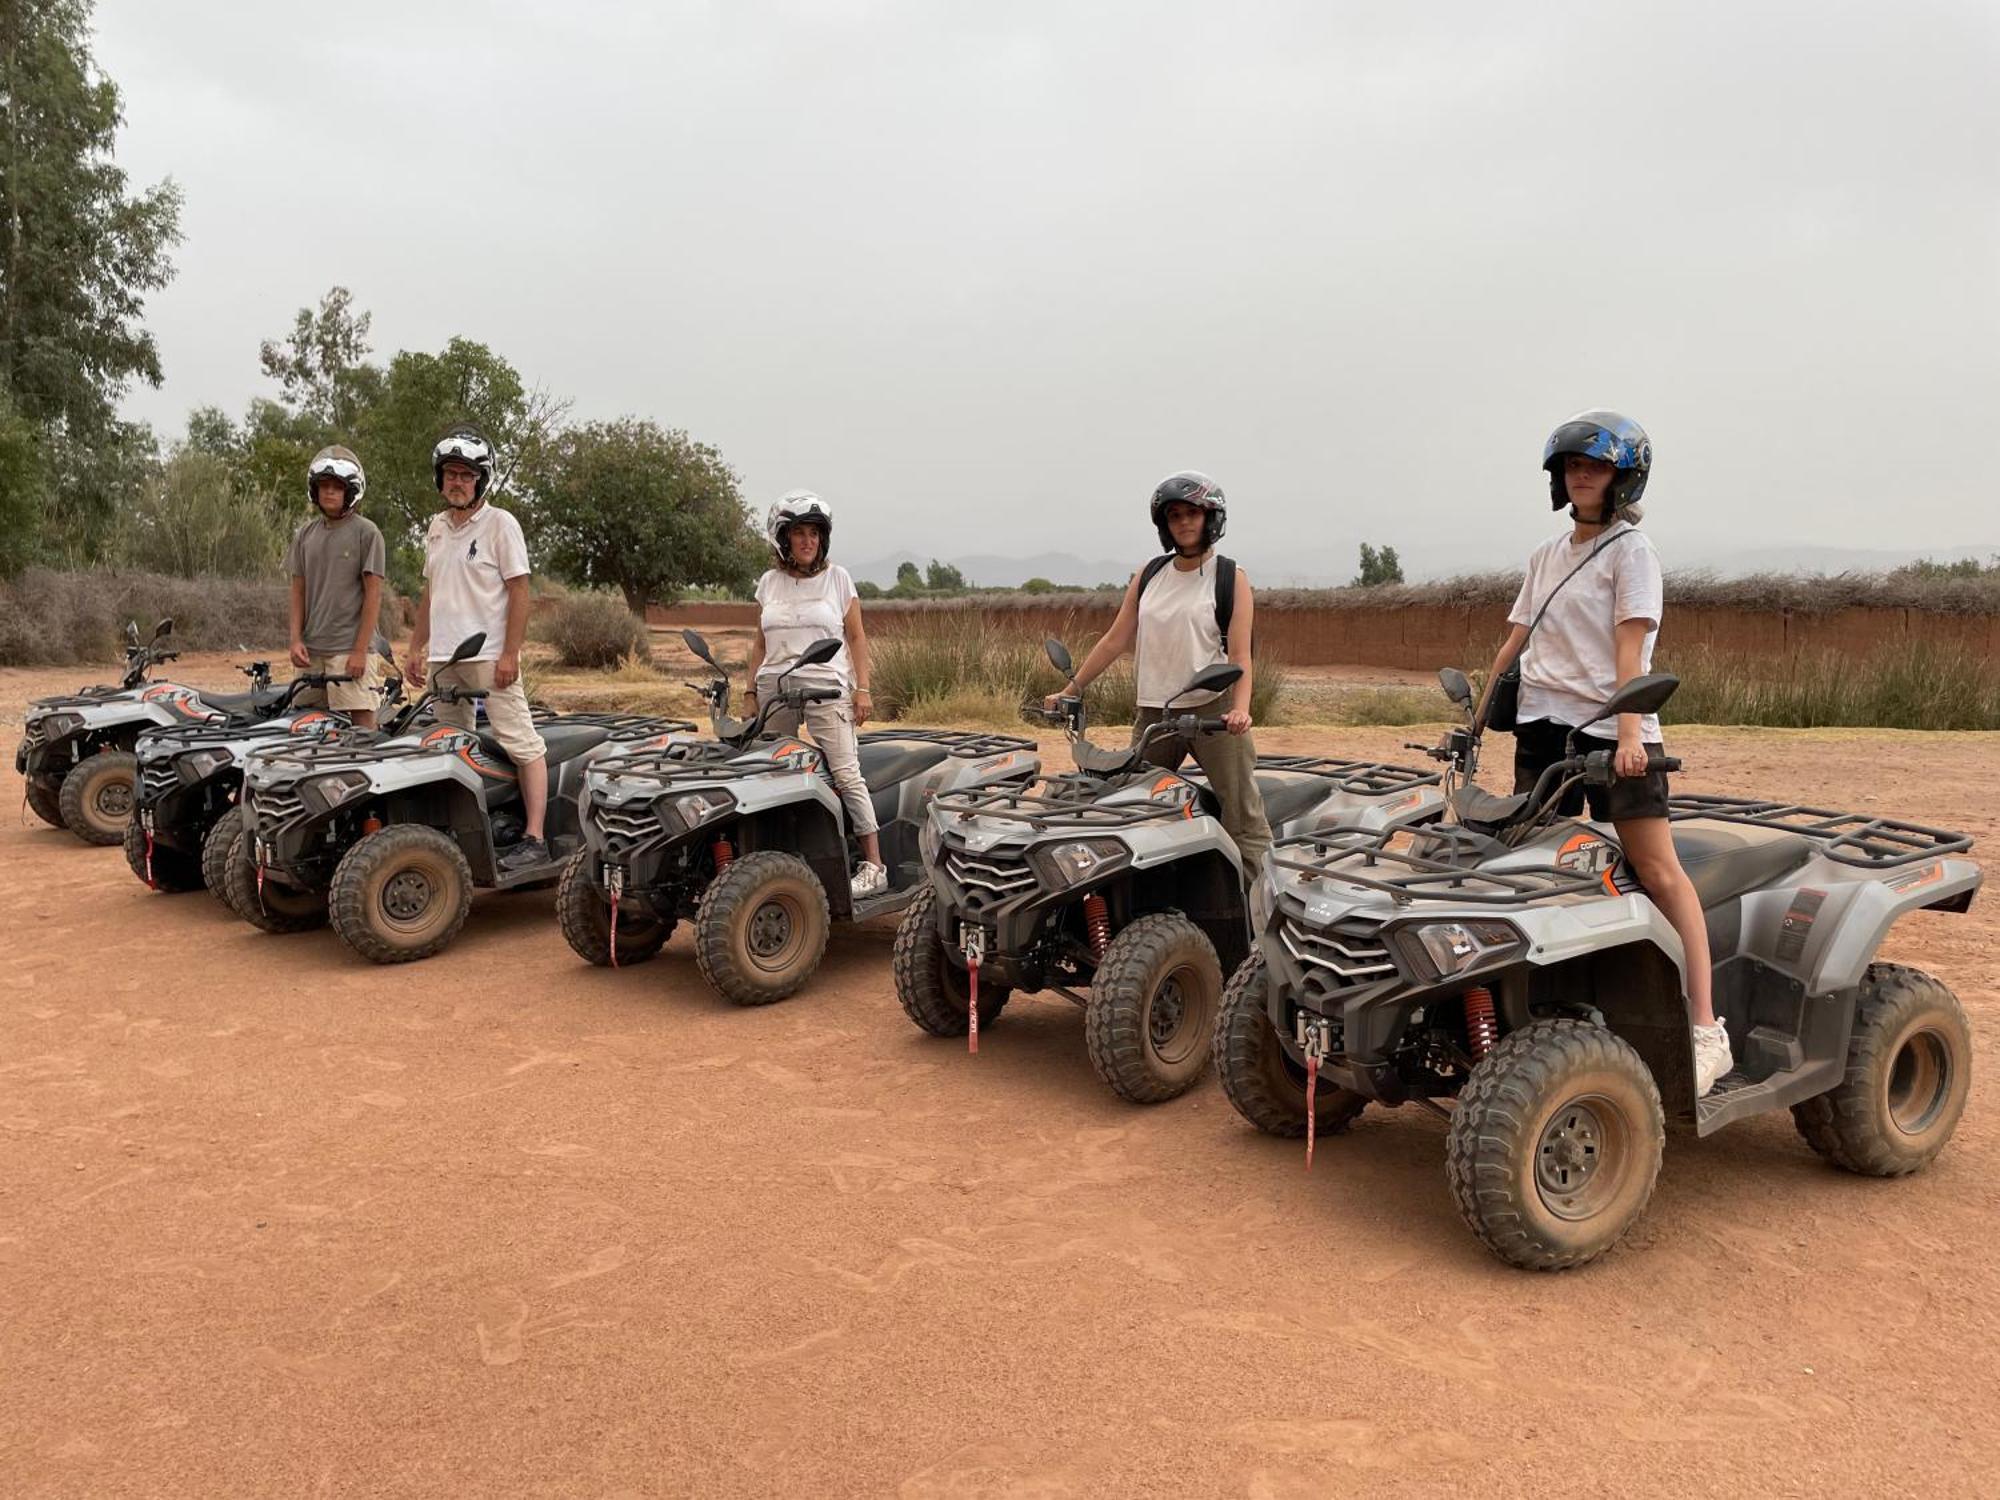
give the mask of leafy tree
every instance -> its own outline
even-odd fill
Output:
[[[10,577],[31,559],[46,498],[47,472],[36,425],[14,411],[6,390],[0,388],[0,578]]]
[[[740,494],[738,478],[715,449],[678,430],[664,430],[651,421],[627,417],[614,422],[583,424],[549,442],[534,480],[536,536],[545,567],[578,584],[617,587],[635,614],[651,601],[673,603],[679,589],[696,583],[748,587],[764,547]]]
[[[898,589],[906,589],[912,594],[923,587],[922,575],[917,565],[911,561],[905,561],[898,565],[894,587]],[[908,593],[897,597],[909,597]]]
[[[925,587],[929,590],[939,592],[963,591],[967,588],[962,573],[956,567],[932,558],[926,571]]]
[[[1034,595],[1046,594],[1054,592],[1057,586],[1049,579],[1037,576],[1027,580],[1020,586],[1021,592]]]
[[[171,179],[135,196],[112,156],[122,118],[118,87],[97,70],[90,49],[91,0],[0,0],[0,385],[16,416],[39,430],[44,519],[59,522],[59,535],[42,538],[42,548],[63,561],[94,561],[107,538],[119,486],[133,460],[151,460],[150,435],[116,421],[116,403],[134,378],[158,385],[162,376],[156,343],[140,324],[146,296],[171,279],[170,248],[178,242],[181,193]]]
[[[373,315],[354,309],[351,291],[336,285],[322,297],[318,310],[299,308],[291,333],[283,340],[264,340],[260,347],[260,363],[265,375],[279,382],[285,397],[299,413],[334,434],[353,434],[361,413],[380,390],[381,371],[365,362],[370,349],[366,341]]]
[[[184,447],[175,453],[121,513],[117,549],[122,561],[142,569],[186,577],[209,575],[246,578],[274,576],[291,529],[263,497],[241,491],[228,458]]]
[[[870,580],[857,580],[855,585],[857,596],[863,600],[878,600],[884,596],[884,591],[880,585]]]
[[[123,511],[158,472],[159,458],[156,437],[147,425],[112,420],[88,440],[64,428],[45,433],[43,447],[48,478],[44,490],[37,548],[45,561],[61,568],[84,568],[106,560],[115,547],[117,527]]]
[[[1349,585],[1370,587],[1405,582],[1396,550],[1390,545],[1378,549],[1367,543],[1361,543],[1360,548],[1360,571]]]

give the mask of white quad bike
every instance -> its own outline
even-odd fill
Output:
[[[1198,771],[1166,771],[1147,757],[1158,742],[1226,732],[1221,717],[1171,712],[1130,748],[1105,749],[1087,741],[1082,700],[1065,698],[1056,714],[1073,747],[1077,773],[1048,779],[1038,791],[1008,787],[954,792],[934,800],[922,847],[931,882],[905,914],[894,953],[898,1000],[914,1024],[936,1036],[966,1036],[971,1051],[1014,993],[1051,990],[1083,1008],[1088,1053],[1099,1076],[1122,1097],[1137,1103],[1161,1102],[1181,1094],[1205,1073],[1225,975],[1247,954],[1251,941],[1244,873],[1212,787]],[[1444,809],[1438,772],[1381,764],[1305,757],[1259,756],[1257,782],[1274,836],[1344,825],[1378,830],[1436,818]],[[1223,662],[1198,673],[1174,700],[1218,693],[1239,679],[1242,668]],[[1047,654],[1065,677],[1073,670],[1068,651],[1052,639]]]
[[[29,704],[24,716],[24,734],[16,752],[16,770],[24,776],[27,804],[46,824],[67,829],[89,845],[120,845],[132,814],[137,778],[135,743],[144,731],[172,725],[250,723],[269,717],[290,703],[290,689],[272,685],[268,663],[256,662],[241,669],[250,680],[250,691],[233,695],[148,678],[150,669],[179,656],[161,644],[172,632],[173,620],[160,620],[148,641],[140,642],[135,622],[126,626],[126,669],[120,684],[81,688],[77,693],[41,698]]]
[[[1475,1235],[1500,1258],[1525,1269],[1559,1270],[1584,1264],[1613,1247],[1648,1205],[1663,1158],[1665,1119],[1683,1121],[1702,1137],[1760,1112],[1788,1107],[1809,1147],[1845,1170],[1890,1177],[1920,1169],[1947,1144],[1966,1102],[1973,1053],[1967,1021],[1953,993],[1929,973],[1874,958],[1893,922],[1912,910],[1966,911],[1982,879],[1967,836],[1886,817],[1772,801],[1680,794],[1669,801],[1673,842],[1706,914],[1715,1010],[1730,1032],[1734,1069],[1698,1099],[1679,936],[1630,875],[1611,825],[1558,813],[1565,791],[1613,782],[1611,751],[1570,754],[1528,792],[1500,798],[1471,785],[1480,742],[1463,673],[1440,674],[1469,719],[1432,752],[1451,769],[1450,821],[1400,834],[1349,829],[1277,843],[1253,894],[1258,950],[1233,976],[1214,1046],[1226,1095],[1257,1129],[1294,1138],[1342,1129],[1371,1103],[1426,1105],[1449,1118],[1445,1171],[1454,1204]],[[1663,674],[1634,679],[1602,706],[1603,716],[1657,712],[1678,684]]]
[[[693,920],[697,967],[716,993],[738,1005],[762,1005],[785,998],[803,987],[822,960],[832,921],[857,922],[901,911],[926,885],[916,845],[931,799],[975,787],[1026,787],[1041,771],[1034,740],[1007,735],[896,728],[857,735],[860,769],[873,801],[889,886],[877,895],[856,901],[850,889],[856,846],[820,751],[804,739],[769,734],[770,722],[781,714],[796,721],[808,704],[840,696],[837,689],[793,684],[792,673],[832,659],[843,643],[831,637],[813,643],[781,677],[749,722],[722,715],[728,680],[697,633],[683,636],[718,677],[706,690],[718,739],[741,750],[729,760],[693,762],[672,747],[604,758],[588,768],[582,795],[583,849],[565,871],[557,902],[563,933],[577,955],[596,965],[619,965],[654,958],[681,919]]]
[[[267,932],[297,931],[327,923],[361,956],[382,964],[428,958],[448,946],[466,921],[474,888],[522,889],[554,880],[557,863],[504,870],[501,856],[524,832],[517,772],[491,734],[438,726],[392,738],[348,736],[259,748],[248,760],[243,773],[242,828],[233,842],[226,881],[229,903],[245,920]],[[662,745],[695,729],[691,723],[637,715],[578,713],[537,715],[536,726],[547,746],[548,789],[545,838],[555,862],[577,847],[576,790],[592,759],[642,745]],[[479,695],[433,686],[412,709],[412,717],[433,701],[462,701]],[[475,633],[456,648],[451,664],[476,656],[485,638]]]

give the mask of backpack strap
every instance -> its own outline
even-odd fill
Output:
[[[1143,567],[1140,573],[1139,594],[1143,595],[1146,589],[1158,575],[1173,559],[1174,553],[1164,553],[1151,558]]]
[[[1238,569],[1235,560],[1217,553],[1214,557],[1216,572],[1213,607],[1225,655],[1228,649],[1229,632],[1234,610],[1234,595]],[[1148,586],[1173,559],[1175,554],[1166,552],[1150,559],[1140,571],[1139,594],[1143,595]]]

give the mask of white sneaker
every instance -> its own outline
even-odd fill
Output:
[[[881,894],[888,888],[887,870],[883,865],[864,861],[859,866],[851,881],[851,894],[857,900]]]
[[[1707,1095],[1719,1080],[1730,1071],[1734,1060],[1726,1027],[1719,1021],[1711,1025],[1693,1027],[1693,1044],[1697,1098]]]

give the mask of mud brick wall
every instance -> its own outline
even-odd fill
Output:
[[[1428,670],[1448,665],[1479,667],[1488,662],[1506,630],[1505,606],[1421,606],[1390,609],[1277,605],[1260,607],[1255,618],[1259,645],[1287,663],[1304,667],[1358,665]],[[2000,656],[2000,615],[1946,615],[1909,609],[1851,608],[1822,613],[1669,604],[1663,649],[1700,645],[1723,651],[1785,656],[1833,651],[1862,657],[1885,645],[1917,640],[1959,645],[1986,656]],[[1074,644],[1109,627],[1113,607],[1093,602],[1026,605],[969,600],[957,608],[977,614],[984,629],[1058,636]],[[647,611],[654,627],[748,627],[756,624],[756,607],[748,604],[693,604]],[[870,633],[886,636],[939,612],[938,606],[878,600],[862,606]]]

